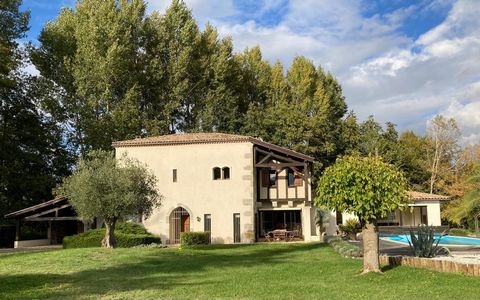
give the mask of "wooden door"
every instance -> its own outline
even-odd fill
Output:
[[[240,229],[240,215],[239,213],[235,213],[234,215],[233,213],[233,218],[234,236],[234,243],[239,243],[241,242]]]
[[[181,228],[181,232],[189,232],[190,230],[190,216],[188,215],[182,215],[181,218],[181,224],[182,224]]]

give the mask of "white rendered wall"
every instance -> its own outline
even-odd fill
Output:
[[[254,208],[253,185],[253,145],[249,143],[223,143],[221,144],[198,144],[167,146],[132,147],[116,148],[117,158],[126,152],[129,157],[135,158],[144,163],[152,170],[158,180],[158,190],[164,197],[163,202],[144,223],[147,230],[161,237],[163,244],[169,240],[169,215],[177,207],[183,207],[190,213],[190,231],[204,231],[204,214],[211,214],[211,225],[212,243],[233,243],[233,213],[240,213],[241,233],[241,242],[251,242],[254,238]],[[226,167],[230,167],[230,180],[213,180],[211,170],[215,167]],[[173,182],[172,177],[173,169],[177,169],[177,182]]]

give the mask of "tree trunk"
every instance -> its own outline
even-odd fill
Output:
[[[365,222],[362,229],[364,254],[363,274],[371,272],[375,272],[379,273],[381,272],[379,262],[379,243],[378,230],[377,226],[376,221],[371,222]]]
[[[115,227],[116,223],[116,218],[114,218],[110,220],[105,220],[105,223],[106,231],[104,239],[102,241],[102,247],[109,248],[115,248],[116,246],[116,240],[114,234]]]

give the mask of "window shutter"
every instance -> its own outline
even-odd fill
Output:
[[[269,187],[270,178],[269,175],[269,171],[264,169],[262,169],[261,172],[261,186],[264,187]]]

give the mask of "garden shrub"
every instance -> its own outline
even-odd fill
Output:
[[[180,236],[180,242],[182,246],[203,245],[209,244],[210,242],[210,233],[208,232],[182,232]]]
[[[338,253],[344,256],[353,257],[362,257],[363,253],[362,249],[358,246],[350,243],[342,239],[341,237],[337,236],[328,236],[326,237],[325,238],[325,242],[331,246]]]
[[[450,228],[448,232],[449,235],[458,236],[471,236],[475,234],[471,231],[467,229],[461,228]]]
[[[161,243],[161,239],[158,237],[151,234],[140,224],[128,222],[129,223],[118,223],[115,230],[115,236],[117,243],[117,247],[126,248],[146,244]],[[105,235],[105,229],[98,229],[90,230],[84,233],[66,237],[63,240],[63,248],[78,248],[99,247],[101,246],[101,242]]]
[[[351,219],[346,220],[345,224],[343,224],[339,225],[339,229],[344,233],[352,240],[356,240],[356,234],[362,231],[361,225],[358,220],[354,218],[349,218]]]
[[[115,232],[120,232],[124,234],[137,234],[139,235],[150,234],[145,228],[142,224],[131,222],[120,222],[116,224]]]

